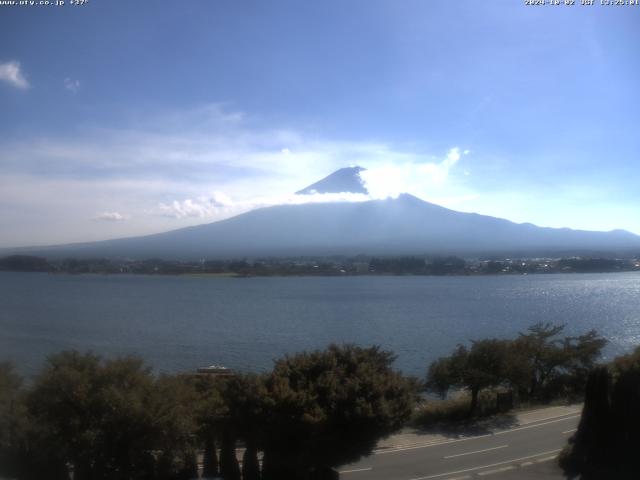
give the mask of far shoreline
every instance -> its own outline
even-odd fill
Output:
[[[260,275],[228,273],[143,273],[121,272],[79,272],[57,271],[31,271],[9,270],[0,270],[1,273],[46,274],[53,276],[67,276],[74,277],[78,276],[129,277],[172,278],[215,279],[238,279],[271,278],[277,279],[286,278],[376,278],[403,277],[442,278],[513,277],[542,276],[586,275],[627,274],[640,273],[638,270],[612,271],[568,272],[509,273],[449,274],[445,275],[427,274],[404,274],[382,273],[360,274],[344,274],[340,275],[330,274],[282,274]]]
[[[452,255],[446,256],[404,256],[376,257],[361,255],[353,257],[306,257],[247,259],[168,260],[160,258],[133,259],[91,258],[73,258],[55,259],[26,255],[13,255],[0,258],[0,271],[84,274],[185,275],[194,276],[244,278],[249,277],[335,277],[358,276],[484,276],[553,274],[560,273],[611,273],[640,271],[640,256],[632,258],[600,257],[513,257],[463,258]]]

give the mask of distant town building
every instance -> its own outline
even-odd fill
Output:
[[[218,377],[231,377],[235,375],[234,371],[223,366],[217,365],[210,365],[212,366],[198,368],[196,372],[197,376]]]

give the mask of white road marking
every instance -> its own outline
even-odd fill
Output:
[[[338,472],[339,474],[354,473],[358,472],[371,471],[372,469],[372,467],[367,467],[369,468],[364,468],[347,470],[343,470]]]
[[[469,452],[451,455],[443,457],[444,459],[448,459],[463,456],[490,451],[505,448],[509,446],[507,444],[499,446],[485,449]]]
[[[573,428],[575,429],[566,430],[568,431],[563,431],[562,434],[567,434],[572,433],[578,430],[576,429],[578,428]]]
[[[492,434],[485,434],[483,435],[466,437],[461,439],[457,439],[438,442],[434,442],[430,443],[413,446],[405,447],[400,447],[392,449],[393,450],[374,451],[374,455],[386,454],[418,449],[431,447],[434,446],[444,445],[471,440],[492,436]]]
[[[478,476],[484,476],[492,474],[498,473],[515,469],[515,466],[505,466],[507,467],[503,467],[496,469],[490,470],[478,473]]]
[[[386,447],[374,450],[373,454],[387,453],[391,451],[413,448],[419,448],[427,446],[436,445],[446,443],[453,441],[461,441],[459,440],[452,440],[434,439],[434,440],[414,442],[410,443],[404,443]],[[478,437],[465,437],[465,439],[469,438],[469,439]],[[482,436],[490,436],[488,434]]]
[[[472,478],[471,476],[467,475],[460,477],[452,477],[445,480],[468,480]]]
[[[524,411],[519,414],[520,416],[524,416],[542,411],[556,410],[560,409],[561,410],[570,410],[564,414],[580,413],[582,410],[582,405],[574,405],[570,406],[546,407],[542,407],[537,409]],[[549,419],[554,417],[548,417]]]
[[[532,465],[533,465],[534,462],[528,461],[526,462],[524,462],[520,464],[520,467],[526,467]]]
[[[541,463],[552,460],[558,457],[556,456],[558,455],[553,455],[551,456],[538,459],[536,459],[536,463]]]
[[[373,452],[374,455],[378,455],[394,453],[407,451],[460,442],[488,437],[495,435],[501,435],[525,429],[534,428],[562,421],[569,420],[580,417],[580,415],[573,415],[571,416],[562,416],[562,418],[550,417],[554,419],[540,423],[536,423],[532,425],[527,425],[506,430],[495,432],[490,434],[486,434],[458,439],[442,441],[440,442],[436,441],[423,444],[411,444],[411,446],[404,447],[398,446],[383,450],[378,450]]]
[[[451,475],[455,475],[460,473],[464,473],[493,467],[521,461],[540,456],[559,452],[560,448],[555,450],[547,451],[523,457],[517,458],[482,466],[468,468],[466,469],[438,474],[420,477],[413,478],[409,480],[425,480]]]
[[[573,416],[567,417],[535,424],[533,425],[529,425],[515,428],[508,430],[496,432],[495,431],[494,435],[500,435],[521,430],[538,427],[546,425],[576,418],[580,417],[580,415],[575,415]]]

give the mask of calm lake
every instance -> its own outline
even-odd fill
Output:
[[[0,272],[0,360],[13,360],[22,374],[35,374],[49,354],[65,349],[91,350],[106,356],[137,353],[158,371],[185,371],[216,363],[248,372],[270,369],[273,359],[288,353],[323,347],[332,342],[351,342],[363,345],[380,345],[397,353],[396,366],[406,373],[423,376],[430,361],[451,351],[457,343],[480,338],[513,336],[535,322],[544,321],[566,324],[567,334],[578,334],[594,328],[609,339],[607,358],[626,352],[640,343],[640,273],[457,277],[385,277],[227,278],[178,276],[60,275]]]

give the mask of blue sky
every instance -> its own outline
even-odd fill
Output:
[[[220,219],[263,205],[299,201],[290,194],[341,167],[356,164],[367,167],[372,196],[383,197],[405,191],[445,206],[546,226],[607,230],[621,227],[640,234],[637,166],[640,147],[640,6],[525,6],[519,1],[258,1],[192,0],[181,2],[90,0],[85,6],[0,6],[0,246],[82,241],[156,232]]]

